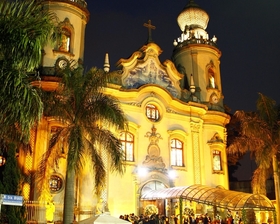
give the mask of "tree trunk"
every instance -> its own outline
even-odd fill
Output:
[[[73,169],[66,171],[65,191],[64,199],[63,222],[65,224],[72,224],[74,220],[74,212],[75,198],[75,194],[74,190],[75,186],[75,170]]]
[[[275,189],[276,205],[277,223],[280,224],[280,200],[279,183],[279,168],[278,161],[276,157],[276,155],[274,155],[273,158],[273,164],[274,180]]]

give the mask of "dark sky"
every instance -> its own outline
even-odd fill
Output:
[[[233,1],[227,0],[196,0],[194,1],[210,15],[207,31],[211,38],[214,34],[218,39],[218,47],[222,52],[221,63],[220,67],[224,98],[224,103],[228,105],[233,113],[237,110],[255,110],[259,91],[280,103],[280,20],[280,0],[237,0]],[[152,32],[153,40],[164,50],[159,59],[163,62],[171,57],[173,48],[173,40],[180,36],[181,32],[177,24],[177,17],[189,0],[105,0],[99,1],[87,0],[88,6],[91,16],[86,30],[85,65],[87,70],[94,66],[103,68],[105,52],[109,52],[110,58],[111,70],[116,70],[115,64],[121,58],[127,58],[146,43],[148,31],[143,25],[150,19],[157,28]],[[248,179],[247,176],[240,179]]]
[[[232,113],[236,110],[255,110],[259,91],[280,103],[280,12],[280,1],[276,0],[237,0],[233,1],[223,0],[196,0],[194,1],[210,15],[207,31],[210,37],[216,35],[218,39],[217,45],[222,52],[220,68],[223,88],[224,102],[232,109]],[[115,64],[121,58],[127,58],[146,43],[148,30],[142,25],[150,19],[156,28],[152,33],[153,40],[160,46],[163,52],[160,58],[161,62],[171,58],[173,47],[173,40],[182,34],[177,24],[177,17],[189,0],[117,0],[105,0],[99,1],[87,0],[88,8],[91,15],[86,31],[85,64],[87,69],[93,66],[103,67],[105,53],[108,52],[110,57],[111,70],[116,70]]]

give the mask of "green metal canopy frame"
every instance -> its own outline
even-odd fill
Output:
[[[252,194],[240,192],[235,191],[227,190],[219,186],[214,188],[202,185],[192,185],[190,186],[184,186],[169,188],[158,190],[153,190],[146,192],[141,196],[141,200],[148,200],[171,199],[184,199],[195,202],[219,207],[229,209],[233,211],[252,209],[262,211],[275,211],[275,208],[271,201],[265,196],[260,194]]]

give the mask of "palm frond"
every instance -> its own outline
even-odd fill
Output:
[[[95,95],[87,102],[86,108],[90,113],[87,114],[87,119],[90,121],[96,122],[97,121],[101,121],[103,126],[107,127],[112,126],[118,129],[125,129],[126,121],[124,114],[119,105],[117,100],[104,94],[100,93],[99,93]]]
[[[259,97],[257,101],[257,109],[260,116],[271,128],[275,125],[277,121],[278,115],[276,108],[276,101],[275,101],[264,95],[260,93],[259,92]]]
[[[29,72],[34,72],[40,63],[42,50],[45,44],[49,41],[49,37],[54,26],[52,21],[55,15],[42,7],[42,6],[37,0],[29,0],[25,1],[1,1],[0,6],[0,65],[1,69],[0,74],[0,81],[1,85],[0,90],[1,97],[0,102],[0,122],[1,126],[0,133],[1,136],[10,125],[17,124],[17,128],[21,131],[23,139],[28,139],[31,127],[41,118],[42,112],[42,103],[37,89],[29,84]]]
[[[17,2],[2,1],[0,5],[0,34],[1,38],[0,43],[0,48],[5,59],[11,61],[16,69],[23,69],[27,71],[33,71],[38,65],[41,60],[41,51],[43,47],[49,40],[54,26],[53,21],[56,16],[54,14],[43,8],[39,1],[33,0],[29,0],[25,1],[15,1]]]
[[[9,71],[0,71],[0,82],[4,84],[0,88],[0,93],[2,97],[0,99],[0,124],[1,122],[0,134],[3,134],[8,127],[13,125],[13,124],[17,123],[18,127],[22,134],[22,137],[28,139],[30,130],[34,125],[41,117],[43,109],[42,104],[39,93],[39,90],[31,86],[26,78],[23,78],[19,71],[15,70],[11,68]],[[10,74],[7,76],[5,75]]]
[[[104,187],[106,183],[106,170],[103,158],[102,159],[102,155],[105,156],[106,156],[106,154],[102,154],[105,152],[102,153],[102,148],[99,147],[99,148],[97,151],[95,147],[90,147],[89,149],[91,153],[90,154],[90,158],[92,163],[92,168],[94,179],[95,187],[94,185],[95,193],[98,195],[100,195],[101,191]],[[92,143],[91,146],[93,146]]]
[[[73,126],[70,130],[70,134],[68,140],[68,146],[67,161],[67,169],[71,170],[74,169],[78,174],[81,169],[82,169],[83,165],[83,160],[84,142],[83,135],[81,127],[77,126]]]
[[[253,193],[256,194],[261,194],[266,195],[266,181],[268,177],[268,174],[267,169],[264,169],[260,167],[258,167],[254,172],[251,184]]]
[[[257,101],[257,112],[252,112],[238,111],[234,114],[230,129],[231,136],[230,136],[227,148],[228,155],[234,155],[233,158],[239,153],[243,154],[247,150],[251,152],[251,156],[255,161],[257,165],[257,168],[254,173],[252,184],[253,192],[265,194],[267,189],[265,187],[267,178],[272,174],[272,164],[275,154],[279,157],[280,141],[280,134],[279,121],[280,113],[275,101],[259,93],[259,97]]]

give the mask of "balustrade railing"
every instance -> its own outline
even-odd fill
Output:
[[[85,0],[68,0],[74,2],[81,6],[86,8],[87,6],[87,4]]]
[[[87,4],[85,0],[50,0],[53,1],[57,1],[62,2],[60,1],[67,2],[73,2],[82,8],[87,8]],[[43,0],[38,0],[41,1],[45,1]]]

